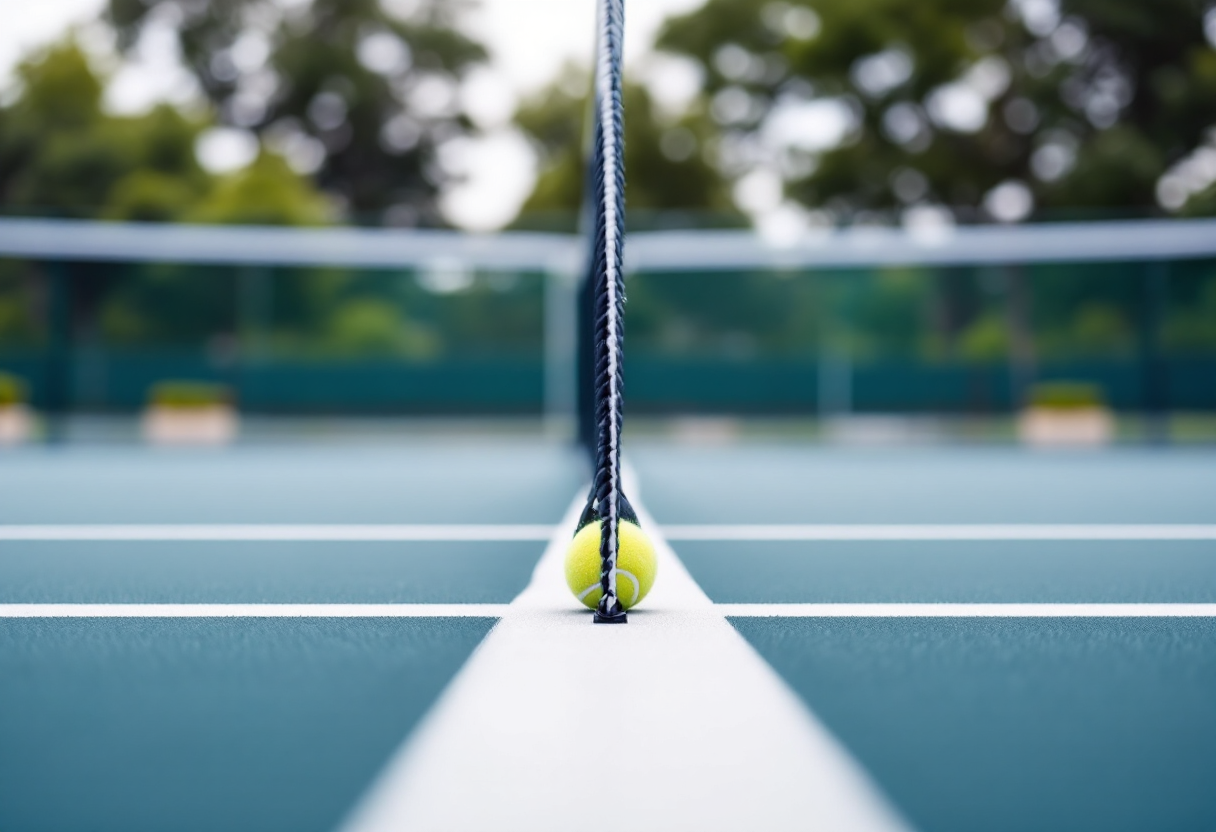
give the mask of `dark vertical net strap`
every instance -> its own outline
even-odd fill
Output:
[[[594,143],[591,172],[593,196],[594,236],[591,276],[592,286],[594,354],[594,402],[596,445],[593,497],[601,521],[601,600],[596,614],[602,619],[624,615],[616,593],[618,534],[621,509],[620,438],[622,419],[622,374],[624,282],[621,268],[624,232],[623,123],[621,96],[621,65],[623,30],[623,0],[600,0],[595,93]]]

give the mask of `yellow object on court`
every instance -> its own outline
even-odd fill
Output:
[[[632,608],[644,599],[653,585],[657,569],[657,560],[654,548],[643,530],[634,523],[622,520],[619,524],[619,542],[617,568],[617,596],[626,609]],[[600,521],[595,521],[582,528],[572,540],[565,562],[566,579],[571,591],[587,607],[595,609],[602,595],[599,582],[601,565],[600,550]]]

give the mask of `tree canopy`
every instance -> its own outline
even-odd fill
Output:
[[[846,215],[925,204],[946,205],[961,213],[1020,220],[1035,206],[1057,215],[1064,211],[1140,213],[1158,206],[1175,212],[1216,179],[1209,157],[1216,152],[1216,17],[1201,0],[710,0],[701,8],[666,22],[657,47],[694,61],[703,73],[705,94],[719,130],[719,166],[727,176],[758,164],[779,169],[787,195],[802,204]]]
[[[119,34],[120,49],[133,50],[148,26],[167,22],[175,32],[184,61],[224,124],[253,131],[341,202],[351,219],[379,220],[387,211],[389,220],[403,224],[439,221],[435,202],[440,186],[450,176],[440,165],[435,151],[442,143],[467,132],[471,125],[460,104],[459,85],[463,76],[486,58],[484,48],[455,27],[462,4],[445,0],[423,0],[383,4],[375,0],[317,0],[304,4],[286,4],[264,0],[216,0],[184,3],[173,0],[109,0],[108,18]]]
[[[210,174],[199,165],[194,148],[201,133],[210,125],[208,119],[189,115],[165,104],[137,117],[108,115],[101,106],[105,79],[76,44],[67,40],[27,59],[18,69],[19,93],[8,106],[0,107],[0,198],[6,210],[66,217],[150,221],[257,222],[268,224],[313,224],[326,221],[330,212],[325,200],[305,178],[290,170],[281,158],[266,152],[248,168],[223,177]]]
[[[659,112],[644,85],[626,82],[622,93],[626,112],[625,135],[626,202],[633,222],[645,222],[648,217],[694,211],[703,219],[707,214],[716,222],[737,223],[741,218],[730,202],[728,184],[705,158],[704,147],[714,128],[697,109],[673,118]],[[523,104],[516,116],[516,123],[532,141],[541,162],[537,184],[521,211],[522,223],[574,226],[583,192],[586,159],[589,79],[577,68],[567,68],[560,79]]]

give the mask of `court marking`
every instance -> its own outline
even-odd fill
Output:
[[[952,617],[963,618],[1012,617],[1073,617],[1096,618],[1129,617],[1216,617],[1216,604],[1204,603],[897,603],[787,603],[757,604],[715,604],[716,610],[729,617],[896,618]]]
[[[0,541],[78,541],[89,542],[124,541],[306,542],[311,541],[359,542],[387,541],[476,542],[548,541],[561,527],[539,524],[19,524],[0,525]],[[766,542],[771,541],[1137,541],[1216,540],[1216,524],[673,524],[660,527],[665,539],[672,541]]]
[[[659,552],[660,575],[646,606],[623,627],[593,625],[589,611],[575,609],[564,581],[563,556],[586,496],[578,494],[533,572],[532,580],[461,670],[410,739],[398,751],[343,826],[344,832],[446,832],[469,829],[532,832],[567,829],[601,796],[588,767],[590,734],[606,713],[613,715],[617,740],[628,750],[629,780],[642,786],[630,790],[630,828],[640,831],[694,828],[709,832],[755,828],[809,832],[906,832],[908,827],[849,753],[717,609],[688,573],[637,499],[636,479],[627,471],[624,486]],[[611,684],[596,667],[631,667],[628,686]]]
[[[486,617],[501,618],[506,612],[507,604],[269,604],[113,604],[67,603],[63,604],[0,604],[0,618],[239,618],[345,618]]]
[[[296,617],[319,618],[377,617],[403,618],[424,617],[480,617],[507,618],[522,611],[509,604],[451,604],[435,603],[369,604],[280,603],[245,604],[135,603],[130,604],[52,603],[48,604],[0,604],[0,618],[283,618]],[[1216,617],[1216,604],[1202,603],[724,603],[712,605],[713,614],[730,617],[803,617],[826,618],[871,617],[887,618],[966,617]]]
[[[780,524],[682,525],[676,524],[661,527],[665,538],[674,541],[953,541],[1027,541],[1216,540],[1216,524]]]
[[[60,525],[0,525],[0,541],[81,541],[92,542],[115,541],[215,541],[238,542],[280,541],[285,542],[327,541],[352,542],[397,541],[477,542],[548,541],[554,532],[554,526],[533,524],[177,524],[64,524]]]

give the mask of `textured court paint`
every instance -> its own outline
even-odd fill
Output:
[[[686,542],[679,544],[681,559],[708,595],[719,603],[1216,603],[1216,541],[988,542],[888,542]]]
[[[917,827],[935,832],[1142,832],[1146,830],[1211,830],[1216,823],[1216,619],[735,619],[731,621],[786,679],[867,768]]]
[[[427,444],[385,448],[237,448],[224,450],[114,449],[29,449],[0,458],[0,524],[131,523],[386,524],[535,524],[556,522],[569,495],[585,477],[583,462],[573,449],[553,443],[525,440],[498,443],[435,439]]]
[[[647,489],[651,511],[663,524],[810,523],[851,524],[958,523],[1216,523],[1216,452],[1208,449],[1108,449],[1091,452],[1039,452],[1017,449],[947,448],[818,449],[796,444],[749,444],[726,448],[661,446],[656,444],[634,444],[630,457]]]
[[[0,620],[0,829],[16,832],[197,832],[224,830],[329,831],[491,626],[493,619],[210,619],[48,619]]]
[[[531,542],[388,543],[282,542],[142,542],[7,542],[0,545],[0,603],[507,603],[526,586],[541,547]]]
[[[838,744],[712,606],[659,536],[652,534],[660,560],[658,581],[644,604],[631,611],[626,626],[599,626],[568,594],[562,572],[565,549],[583,503],[581,494],[565,517],[565,532],[551,542],[529,585],[451,685],[411,740],[397,755],[345,827],[346,832],[467,832],[474,830],[545,832],[585,826],[599,800],[628,810],[624,816],[610,815],[612,822],[632,832],[695,830],[699,832],[902,830],[906,827]],[[596,760],[593,738],[606,713],[611,716],[620,758]],[[619,790],[605,796],[595,769],[611,772]],[[619,678],[603,680],[596,667],[617,667]],[[654,524],[636,502],[644,529]],[[636,482],[625,479],[626,491],[637,496]]]

